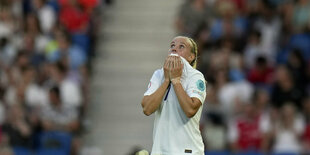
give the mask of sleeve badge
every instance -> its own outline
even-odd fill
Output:
[[[198,89],[198,90],[203,91],[205,90],[205,84],[200,78],[196,83],[196,85]]]

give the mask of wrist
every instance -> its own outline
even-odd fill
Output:
[[[165,78],[164,83],[170,83],[170,79],[166,79]]]
[[[176,77],[176,78],[171,79],[172,84],[174,85],[180,83],[181,83],[181,78],[180,77]]]

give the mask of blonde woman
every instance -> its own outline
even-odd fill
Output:
[[[172,40],[170,46],[169,53],[162,68],[155,71],[149,83],[148,89],[145,93],[141,103],[142,105],[144,114],[148,116],[155,112],[155,117],[153,133],[153,145],[151,155],[204,155],[204,146],[199,128],[199,124],[202,108],[206,95],[205,80],[202,73],[195,69],[197,58],[197,45],[191,38],[179,36]]]

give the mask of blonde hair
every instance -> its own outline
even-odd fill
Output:
[[[197,65],[198,50],[197,45],[193,39],[188,37],[184,37],[187,38],[191,43],[191,53],[195,54],[195,57],[193,61],[191,62],[190,63],[192,67],[196,69]]]

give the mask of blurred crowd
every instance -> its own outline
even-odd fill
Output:
[[[67,140],[67,147],[53,154],[61,154],[61,151],[68,151],[63,154],[76,154],[81,146],[80,136],[83,132],[83,117],[89,101],[89,82],[88,82],[91,66],[91,59],[94,54],[94,46],[96,42],[96,36],[100,20],[99,11],[105,3],[111,1],[91,0],[0,0],[0,127],[0,154],[11,154],[21,151],[43,151],[49,148],[55,149],[62,148],[63,142]],[[60,137],[60,142],[51,141],[46,137]]]
[[[310,0],[186,0],[180,7],[175,24],[178,34],[193,37],[199,44],[199,60],[198,69],[204,74],[207,81],[207,97],[204,106],[204,113],[201,120],[201,129],[207,151],[218,151],[223,150],[235,152],[246,152],[251,151],[265,153],[310,153],[310,42]]]

